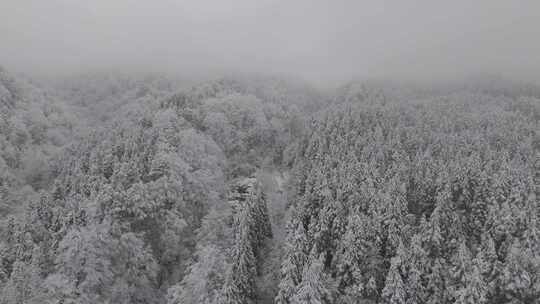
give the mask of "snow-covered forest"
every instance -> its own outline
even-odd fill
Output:
[[[0,304],[540,304],[540,0],[475,0],[431,1],[332,0],[0,0]]]
[[[322,91],[301,82],[276,77],[235,75],[195,83],[157,75],[93,74],[50,82],[35,81],[0,70],[0,213],[0,300],[1,304],[30,303],[238,303],[393,303],[536,303],[540,297],[540,207],[538,197],[540,182],[540,87],[492,78],[427,88],[377,81],[351,82],[334,91]]]

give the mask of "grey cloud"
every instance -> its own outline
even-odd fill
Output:
[[[32,73],[61,73],[104,68],[132,68],[173,71],[187,73],[191,71],[232,70],[292,74],[320,83],[338,83],[354,77],[392,77],[421,79],[459,77],[473,73],[493,73],[538,81],[540,77],[540,17],[540,1],[453,1],[446,3],[438,1],[346,1],[298,0],[288,1],[266,0],[253,1],[167,0],[152,1],[118,0],[71,1],[67,0],[4,0],[0,12],[0,64],[15,70]]]

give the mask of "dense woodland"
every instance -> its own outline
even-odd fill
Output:
[[[236,75],[201,81],[157,75],[128,75],[116,73],[98,73],[62,79],[36,81],[0,69],[0,304],[44,303],[237,304],[273,303],[282,304],[364,303],[405,304],[540,304],[540,87],[493,78],[441,85],[415,85],[384,81],[353,81],[333,91],[322,91],[296,80],[256,75]]]

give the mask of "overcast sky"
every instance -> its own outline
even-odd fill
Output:
[[[449,77],[458,77],[478,73],[491,73],[536,80],[540,79],[540,1],[536,0],[401,1],[317,0],[91,0],[0,0],[0,64],[12,70],[33,73],[79,72],[91,69],[129,68],[185,72],[223,70],[291,74],[319,82],[340,82],[355,77],[380,77],[391,76],[405,79]]]

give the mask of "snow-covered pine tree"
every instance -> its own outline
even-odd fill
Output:
[[[302,282],[297,286],[295,295],[291,298],[290,304],[329,304],[334,303],[332,290],[332,286],[329,281],[323,269],[323,258],[310,255],[311,262],[304,270],[302,277]]]
[[[479,262],[479,260],[475,258],[472,262],[470,270],[465,274],[464,283],[455,293],[455,304],[482,304],[487,303],[487,296],[488,288],[481,273]]]
[[[290,304],[291,300],[295,293],[298,285],[302,280],[302,273],[308,258],[305,247],[307,244],[307,238],[302,223],[294,222],[289,224],[291,228],[290,228],[285,245],[285,252],[283,261],[281,267],[281,279],[278,287],[279,290],[275,300],[276,304]]]
[[[435,258],[431,263],[427,277],[427,284],[426,291],[427,295],[426,304],[443,304],[449,303],[449,292],[447,289],[448,272],[446,270],[446,262],[441,258]]]
[[[402,267],[402,257],[398,256],[394,256],[391,260],[390,268],[386,276],[385,285],[382,291],[381,298],[382,303],[387,304],[406,304],[406,287],[402,277],[400,268]]]
[[[406,282],[407,304],[418,304],[425,303],[426,295],[425,278],[426,264],[428,261],[427,255],[421,245],[421,239],[419,235],[413,235],[405,264],[406,274],[405,272]]]

